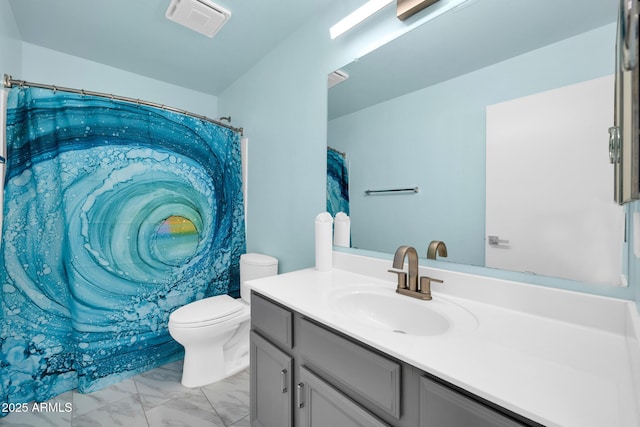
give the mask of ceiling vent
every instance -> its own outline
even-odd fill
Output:
[[[349,78],[349,74],[342,70],[337,70],[330,73],[329,72],[328,79],[328,88],[330,88],[344,81]]]
[[[231,13],[227,10],[207,0],[172,0],[165,14],[167,18],[184,26],[209,37],[213,37],[230,17]]]

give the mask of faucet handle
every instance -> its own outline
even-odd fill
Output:
[[[407,287],[407,273],[403,270],[392,268],[394,269],[389,269],[388,272],[394,273],[398,275],[398,281],[397,288],[400,289],[406,289]]]
[[[420,285],[420,293],[424,294],[424,298],[422,298],[426,300],[430,300],[432,299],[431,290],[431,282],[442,283],[444,283],[444,281],[439,279],[436,279],[425,276],[421,277],[419,281]]]

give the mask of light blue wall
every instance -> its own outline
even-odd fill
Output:
[[[359,3],[345,1],[303,26],[240,78],[218,98],[220,110],[230,114],[242,124],[250,141],[249,158],[247,240],[248,250],[267,253],[280,258],[280,271],[285,272],[312,266],[314,261],[314,217],[325,208],[326,128],[326,74],[349,63],[365,48],[388,30],[388,22],[396,22],[381,16],[341,38],[331,41],[326,30]],[[539,51],[497,66],[505,78],[496,80],[493,86],[472,87],[468,93],[458,89],[455,96],[474,104],[457,117],[467,125],[471,124],[484,135],[484,118],[478,119],[478,108],[484,115],[484,105],[573,83],[577,80],[569,75],[569,64],[563,65],[565,71],[559,75],[555,66],[542,66],[542,61],[564,56],[566,45]],[[601,37],[611,37],[613,26],[596,30],[592,36],[595,44],[587,47],[576,45],[576,51],[571,53],[572,65],[582,76],[582,80],[613,73],[613,45]],[[525,280],[549,286],[633,299],[634,283],[629,289],[596,287],[560,279],[545,280],[516,273],[444,263],[441,267],[516,280]],[[527,87],[516,87],[509,73],[525,72],[531,77]],[[456,155],[468,157],[467,147],[458,142],[454,148]],[[459,183],[467,192],[474,188],[484,197],[483,188],[470,184]],[[479,73],[474,76],[461,76],[469,84],[479,78]],[[457,139],[463,138],[467,131],[456,126]],[[459,216],[469,219],[463,202]],[[437,89],[442,100],[447,82]],[[475,148],[474,154],[484,158],[484,149]],[[484,213],[481,220],[470,219],[471,224],[484,223]],[[592,55],[601,58],[595,68]],[[484,183],[484,170],[480,179]],[[474,174],[480,173],[476,166]]]
[[[626,255],[628,258],[628,270],[629,282],[634,293],[633,294],[632,298],[634,298],[639,312],[640,310],[640,257],[635,256],[634,247],[634,242],[640,248],[640,242],[636,242],[635,236],[637,228],[633,218],[634,213],[640,214],[640,201],[636,201],[628,204],[628,213],[629,211],[628,219],[629,247]],[[638,234],[640,235],[640,230],[638,230]]]
[[[312,266],[314,262],[314,217],[326,208],[327,74],[349,63],[390,34],[398,34],[409,29],[413,23],[396,20],[394,7],[387,7],[366,22],[333,41],[329,38],[329,28],[362,4],[362,0],[344,0],[334,2],[324,12],[305,23],[219,96],[219,109],[241,123],[249,140],[247,231],[247,251],[263,252],[280,259],[279,272],[285,272]]]
[[[23,53],[22,73],[12,77],[22,80],[114,94],[163,104],[213,118],[217,117],[217,97],[177,86],[105,65],[28,43],[22,43]]]
[[[370,41],[370,35],[356,32],[349,37],[330,41],[328,28],[362,3],[352,0],[337,3],[335,8],[305,24],[220,95],[219,111],[228,112],[241,123],[249,140],[247,231],[247,251],[261,252],[277,257],[280,262],[280,273],[312,266],[314,261],[314,217],[326,209],[326,188],[327,74],[352,60],[359,49]]]
[[[18,75],[21,73],[22,51],[20,34],[15,22],[14,15],[8,2],[4,1],[0,3],[0,76],[4,74],[13,75]]]
[[[485,230],[485,107],[489,105],[547,90],[611,74],[614,70],[615,25],[612,24],[450,80],[333,120],[328,124],[328,145],[348,154],[350,165],[350,206],[352,217],[352,246],[389,253],[402,244],[415,246],[424,257],[430,240],[444,240],[449,248],[449,261],[484,266]],[[419,194],[381,197],[365,196],[364,191],[369,188],[415,187],[420,186]],[[603,128],[603,143],[606,143],[607,131]]]
[[[186,110],[213,118],[217,117],[217,97],[163,82],[94,62],[31,44],[22,42],[13,14],[8,2],[1,1],[0,6],[0,73],[10,75],[15,79],[115,94],[159,103]]]

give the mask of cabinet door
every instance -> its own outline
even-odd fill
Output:
[[[291,389],[293,374],[291,357],[277,348],[255,332],[251,330],[250,352],[250,421],[252,427],[292,427],[292,393]]]
[[[463,426],[484,427],[521,427],[525,425],[519,423],[443,385],[422,376],[420,380],[420,427],[459,427]]]
[[[300,370],[300,381],[297,386],[297,406],[300,413],[300,427],[389,427],[389,425],[381,421],[345,396],[321,379],[302,366]]]

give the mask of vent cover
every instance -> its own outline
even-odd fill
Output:
[[[209,37],[213,37],[230,17],[231,13],[227,10],[207,0],[172,0],[165,14],[167,18],[184,26]]]
[[[328,76],[328,88],[330,88],[344,81],[349,78],[349,74],[342,70],[338,70],[331,72]]]

